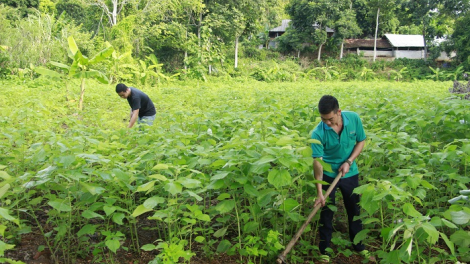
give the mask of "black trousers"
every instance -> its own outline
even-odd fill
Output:
[[[326,254],[326,248],[330,248],[330,242],[332,238],[333,228],[333,220],[334,212],[328,208],[328,204],[335,205],[335,194],[337,189],[339,188],[342,194],[346,211],[348,216],[349,234],[350,239],[353,243],[355,235],[362,230],[362,223],[360,219],[353,222],[354,216],[360,216],[360,208],[359,203],[360,199],[360,195],[353,193],[354,189],[359,186],[358,175],[357,175],[346,178],[341,178],[330,194],[326,205],[322,208],[320,218],[320,225],[319,229],[320,237],[319,249],[322,254]],[[365,249],[364,245],[361,243],[353,245],[355,251],[361,251]],[[333,182],[334,178],[324,175],[323,180],[331,184]],[[330,185],[323,185],[322,187],[325,192]]]

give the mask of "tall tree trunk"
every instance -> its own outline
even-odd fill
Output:
[[[197,27],[197,33],[198,43],[200,47],[201,45],[201,35],[202,19],[202,11],[199,15],[199,19]]]
[[[185,49],[184,54],[184,63],[183,61],[184,65],[184,69],[187,70],[187,66],[188,54],[187,49]],[[186,29],[186,42],[188,37],[188,32]]]
[[[82,78],[81,83],[81,91],[79,103],[79,109],[80,111],[83,110],[83,104],[85,89],[85,78]]]
[[[234,68],[237,68],[238,66],[238,48],[239,40],[239,36],[236,36],[235,41],[235,59]]]
[[[343,40],[341,44],[340,55],[340,61],[343,57],[343,54],[344,40]]]
[[[319,47],[317,60],[320,62],[321,58],[321,53],[322,47],[324,43],[322,43]]]
[[[112,3],[113,3],[112,20],[112,26],[113,26],[117,24],[117,14],[118,6],[118,2],[117,0],[113,0]]]
[[[423,23],[423,33],[424,49],[424,60],[427,60],[427,47],[425,37],[425,26]],[[424,19],[423,22],[424,24]]]
[[[376,54],[377,38],[379,22],[379,18],[380,8],[378,8],[376,22],[375,38],[374,41],[374,54],[373,59],[374,63],[376,59]]]

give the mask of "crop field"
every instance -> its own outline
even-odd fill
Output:
[[[361,217],[365,229],[355,238],[362,241],[379,263],[453,263],[470,262],[470,102],[450,93],[451,82],[421,81],[406,83],[388,81],[366,82],[298,82],[268,83],[242,80],[177,82],[162,84],[157,87],[138,87],[150,96],[157,108],[157,119],[152,127],[127,129],[129,110],[127,102],[116,95],[113,86],[87,82],[83,111],[77,110],[80,83],[71,82],[66,85],[42,78],[27,82],[1,81],[0,110],[0,263],[21,263],[44,257],[54,263],[273,263],[313,209],[316,192],[314,184],[309,132],[321,121],[316,106],[321,95],[330,94],[338,98],[342,110],[356,111],[361,117],[367,134],[366,146],[357,160],[360,171]],[[318,263],[317,214],[288,256],[289,263]],[[362,261],[352,250],[347,231],[347,220],[341,198],[337,198],[333,258]],[[31,236],[37,241],[32,252],[26,252],[25,243]]]

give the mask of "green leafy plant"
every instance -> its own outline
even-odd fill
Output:
[[[109,47],[97,53],[93,58],[89,59],[82,54],[79,49],[73,37],[71,35],[68,39],[69,48],[67,49],[69,57],[72,59],[72,63],[68,65],[56,62],[49,62],[54,66],[58,67],[68,72],[67,76],[65,74],[66,79],[76,78],[81,80],[81,88],[79,104],[79,109],[82,110],[85,91],[85,80],[92,78],[96,79],[102,83],[106,84],[108,83],[108,79],[105,74],[99,71],[93,69],[90,67],[107,59],[110,55],[111,56],[114,50],[112,46]],[[44,75],[59,78],[64,76],[60,73],[53,71],[41,67],[37,67],[33,70],[38,73]]]

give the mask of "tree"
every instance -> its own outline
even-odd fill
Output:
[[[98,6],[102,9],[104,14],[108,17],[108,20],[111,26],[115,26],[118,22],[117,18],[118,16],[121,12],[126,4],[130,3],[131,0],[112,0],[108,1],[104,0],[86,0],[86,2],[90,5]]]
[[[69,57],[73,60],[70,65],[66,65],[61,63],[55,62],[51,62],[51,64],[64,70],[68,72],[68,74],[64,76],[67,79],[76,78],[81,80],[81,89],[79,105],[79,109],[82,110],[85,90],[85,80],[87,79],[94,78],[103,83],[106,84],[108,83],[108,78],[102,72],[92,69],[91,70],[91,66],[103,61],[113,54],[114,49],[111,45],[97,54],[91,59],[86,58],[88,57],[83,56],[78,47],[73,37],[71,35],[68,39],[69,48],[68,51]],[[63,75],[57,72],[46,69],[42,67],[38,67],[34,69],[37,73],[48,76],[57,77],[63,77]]]
[[[225,43],[234,42],[235,46],[234,68],[238,68],[238,53],[239,39],[243,36],[250,36],[259,31],[262,18],[263,11],[266,4],[266,0],[244,0],[240,1],[234,0],[224,0],[211,3],[205,3],[209,10],[206,22],[211,22],[210,26],[215,34],[223,39]]]
[[[456,58],[458,62],[463,63],[466,70],[470,70],[470,13],[467,13],[466,15],[458,19],[455,24],[454,31],[451,37],[451,40],[453,44],[452,47],[456,52],[457,56]]]
[[[341,40],[341,44],[340,59],[343,57],[343,53],[344,39],[346,38],[350,38],[358,35],[362,32],[358,25],[356,21],[356,15],[353,9],[351,7],[350,9],[346,10],[340,14],[339,21],[338,19],[335,23],[335,37]]]
[[[376,57],[376,51],[378,31],[380,22],[379,21],[380,16],[382,13],[382,20],[385,21],[389,21],[393,18],[395,13],[395,9],[397,8],[398,1],[396,0],[370,0],[368,3],[368,7],[370,8],[370,12],[375,12],[376,10],[376,23],[374,39],[374,53],[373,60],[375,63]]]
[[[413,23],[422,27],[422,33],[424,40],[425,44],[424,53],[426,59],[427,57],[427,48],[426,41],[434,37],[433,33],[428,35],[431,22],[438,13],[437,12],[439,5],[440,0],[407,0],[404,5],[408,9],[410,18]]]
[[[346,9],[350,8],[350,1],[346,0],[315,0],[317,1],[309,0],[293,0],[287,7],[287,12],[292,18],[291,26],[296,30],[304,33],[310,36],[313,43],[318,46],[318,60],[320,62],[322,46],[326,43],[327,37],[327,28],[334,28],[337,21],[340,20],[341,13]]]

